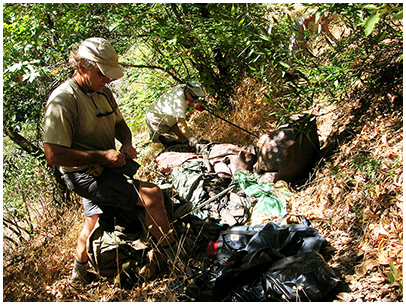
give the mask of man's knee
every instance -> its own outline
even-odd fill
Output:
[[[96,224],[99,217],[98,213],[97,215],[87,216],[85,220],[85,224],[81,233],[82,236],[80,237],[87,239],[87,238],[90,234],[94,228]]]
[[[163,203],[163,195],[161,189],[156,185],[151,183],[140,181],[139,192],[140,195],[142,200],[138,200],[138,205],[144,205],[144,204],[148,206],[161,206]]]

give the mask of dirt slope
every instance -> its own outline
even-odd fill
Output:
[[[296,191],[297,195],[289,204],[289,212],[307,217],[315,228],[328,240],[329,246],[323,256],[343,283],[330,295],[331,301],[400,301],[403,297],[398,280],[402,276],[403,258],[403,108],[400,96],[392,94],[367,94],[369,89],[362,87],[340,106],[315,107],[313,112],[318,115],[319,135],[324,149],[325,157],[319,164],[310,180]],[[15,252],[14,262],[4,261],[3,288],[3,301],[176,301],[179,293],[168,288],[174,278],[167,275],[159,275],[151,281],[140,282],[131,289],[121,290],[112,283],[102,281],[94,282],[81,289],[74,289],[68,284],[77,234],[81,228],[83,214],[77,204],[73,210],[71,205],[63,212],[63,217],[51,210],[42,223],[38,224],[37,234],[30,245],[24,245]],[[275,123],[266,119],[269,105],[257,97],[254,83],[248,80],[239,92],[245,92],[238,105],[228,118],[242,127],[255,132],[265,132],[274,128]],[[241,144],[254,143],[254,139],[230,126],[203,113],[195,113],[192,127],[200,136],[212,141]],[[158,151],[159,147],[149,148],[149,152],[142,151],[144,167],[141,172],[148,179],[158,175],[149,164]],[[136,137],[146,138],[145,132]]]
[[[317,115],[318,129],[324,155],[308,182],[296,189],[296,196],[289,203],[289,213],[306,216],[311,223],[330,243],[323,255],[341,281],[341,285],[327,298],[331,301],[400,301],[404,299],[401,284],[403,261],[403,70],[398,71],[389,58],[380,65],[391,69],[382,69],[378,89],[365,84],[352,89],[351,94],[342,98],[342,104],[337,106],[318,103],[310,112]],[[35,237],[27,244],[15,249],[12,254],[3,257],[3,301],[178,301],[179,291],[171,290],[172,276],[162,274],[149,281],[136,283],[131,289],[120,289],[112,283],[104,281],[96,281],[80,289],[74,289],[68,283],[72,266],[76,239],[83,222],[82,210],[76,201],[68,204],[63,211],[51,209],[39,220]],[[227,119],[252,132],[261,134],[276,128],[276,121],[267,115],[273,110],[269,103],[264,102],[257,93],[260,86],[248,78],[238,90],[234,110],[227,114]],[[193,112],[191,127],[199,138],[225,143],[246,144],[255,144],[255,139],[206,113]],[[153,159],[159,151],[159,146],[152,145],[138,150],[144,167],[139,171],[141,178],[151,180],[160,175],[153,169]],[[400,86],[388,86],[386,73],[392,71],[390,75],[400,81]],[[141,132],[135,135],[135,143],[147,142],[147,133]]]

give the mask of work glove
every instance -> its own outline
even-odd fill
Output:
[[[194,147],[196,146],[197,142],[196,138],[192,137],[191,136],[188,140],[189,144],[189,146]]]

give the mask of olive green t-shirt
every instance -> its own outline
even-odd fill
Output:
[[[104,88],[101,93],[87,94],[81,89],[74,79],[69,79],[53,91],[48,100],[45,111],[45,120],[44,143],[55,144],[82,151],[115,149],[115,127],[123,118],[112,93],[110,89]],[[71,172],[86,169],[87,166],[79,167],[61,167],[62,172]],[[97,116],[98,113],[106,114],[114,110],[112,114],[104,116]]]

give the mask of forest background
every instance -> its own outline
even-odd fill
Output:
[[[403,187],[403,5],[399,3],[386,4],[334,3],[325,4],[195,3],[120,3],[110,4],[38,3],[34,4],[4,3],[3,11],[3,301],[85,300],[114,300],[119,296],[114,285],[90,295],[71,290],[66,283],[73,259],[74,242],[83,220],[80,200],[68,191],[57,168],[47,166],[44,156],[42,139],[44,106],[50,93],[72,74],[66,61],[69,55],[85,38],[98,36],[108,39],[119,53],[125,77],[111,84],[121,109],[134,135],[134,143],[138,150],[138,162],[142,164],[139,177],[153,182],[158,176],[153,163],[160,147],[149,142],[143,117],[145,109],[161,94],[172,86],[191,80],[200,81],[208,95],[205,103],[224,117],[257,134],[263,134],[274,129],[286,118],[298,113],[317,114],[323,157],[311,179],[297,190],[299,198],[291,210],[310,218],[317,228],[331,239],[333,251],[329,263],[348,286],[347,291],[336,297],[342,300],[391,301],[403,299]],[[255,145],[255,140],[249,135],[215,120],[206,114],[190,111],[188,118],[192,129],[200,138],[226,143]],[[337,14],[338,18],[332,25],[335,40],[322,33],[307,33],[305,48],[293,52],[289,50],[295,16],[314,12],[317,18],[324,14]],[[162,280],[142,285],[126,292],[126,300],[176,300],[176,293],[167,295],[163,287],[169,283]]]

